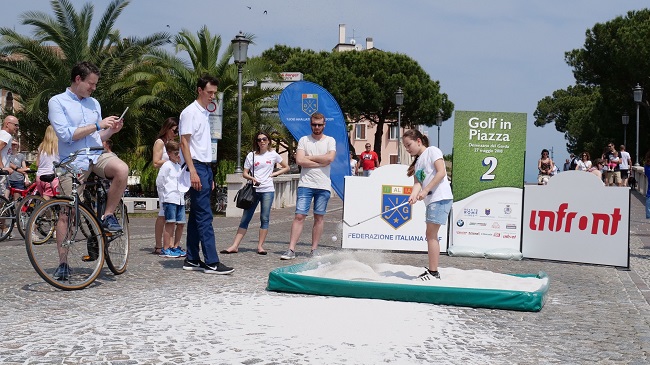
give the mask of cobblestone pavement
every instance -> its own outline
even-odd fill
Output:
[[[31,267],[22,241],[16,239],[0,243],[0,297],[0,364],[366,364],[376,363],[507,364],[646,364],[650,362],[650,264],[650,222],[645,219],[642,197],[634,192],[631,199],[631,270],[536,260],[509,261],[441,256],[441,265],[506,273],[534,273],[545,270],[552,282],[542,312],[534,313],[358,299],[324,297],[267,292],[265,288],[268,272],[277,267],[307,261],[312,220],[307,221],[298,249],[298,258],[292,262],[280,261],[278,256],[286,249],[293,213],[293,208],[274,210],[266,246],[269,256],[256,255],[257,223],[252,224],[238,255],[220,255],[223,262],[236,268],[234,275],[223,276],[181,271],[182,260],[160,258],[149,253],[153,245],[153,218],[131,218],[132,252],[127,273],[115,277],[106,268],[93,286],[82,291],[66,292],[57,290],[42,281]],[[336,198],[330,204],[322,245],[326,251],[340,249],[340,241],[332,242],[329,238],[336,233],[342,217],[342,202]],[[239,218],[216,217],[214,221],[218,250],[226,248],[233,238]],[[383,260],[388,263],[420,266],[426,264],[426,254],[383,253]]]

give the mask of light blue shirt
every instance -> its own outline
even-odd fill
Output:
[[[73,152],[86,147],[101,147],[102,143],[99,131],[94,132],[87,136],[75,141],[72,138],[76,129],[88,125],[94,125],[102,120],[100,103],[97,100],[91,97],[80,99],[68,88],[65,92],[54,96],[48,101],[48,117],[53,128],[58,138],[58,149],[61,162]],[[79,155],[73,163],[75,167],[85,170],[89,170],[89,162],[95,163],[102,151],[92,151],[86,156]]]

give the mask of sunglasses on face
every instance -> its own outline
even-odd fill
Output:
[[[258,138],[256,139],[258,143],[259,142],[263,142],[268,141],[268,138],[266,137],[261,137],[263,138]]]
[[[312,123],[311,122],[311,126],[314,127],[324,127],[324,124]]]

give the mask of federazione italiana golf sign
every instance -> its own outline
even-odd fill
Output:
[[[526,127],[527,117],[524,113],[471,111],[455,111],[452,185],[454,198],[453,213],[451,223],[452,245],[459,247],[471,247],[473,251],[502,248],[520,250],[521,229],[522,199],[526,145]]]

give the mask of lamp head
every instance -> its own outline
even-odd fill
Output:
[[[404,98],[404,94],[400,86],[395,93],[396,106],[401,107],[403,104]]]
[[[241,64],[246,63],[247,59],[247,53],[248,45],[252,42],[247,38],[245,37],[241,31],[240,31],[238,35],[231,41],[233,48],[233,52],[234,62],[237,64]]]

